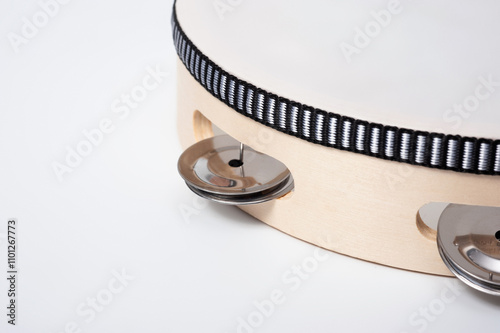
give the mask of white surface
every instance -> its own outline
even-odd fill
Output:
[[[0,114],[0,263],[2,277],[0,281],[0,332],[64,332],[67,323],[75,322],[78,327],[74,332],[237,332],[238,318],[246,318],[256,311],[254,303],[269,299],[273,290],[282,290],[285,299],[253,332],[419,332],[448,332],[495,331],[499,328],[500,300],[465,288],[455,297],[448,284],[459,284],[456,280],[397,270],[330,253],[305,279],[290,280],[293,265],[314,265],[314,247],[266,226],[233,207],[222,206],[197,200],[184,185],[176,170],[176,161],[180,151],[175,130],[175,56],[170,37],[169,16],[171,3],[162,1],[84,1],[75,1],[67,5],[27,44],[14,53],[6,37],[1,39]],[[14,328],[6,323],[7,286],[5,277],[6,245],[5,238],[6,220],[13,217],[19,220],[18,240],[19,244],[18,325]],[[61,183],[51,168],[54,161],[64,162],[67,146],[74,147],[85,138],[81,131],[93,129],[108,116],[116,127]],[[171,74],[127,118],[121,119],[110,110],[113,101],[140,84],[148,67],[158,65]],[[19,31],[22,17],[33,15],[39,8],[35,1],[5,1],[0,4],[0,35]],[[113,272],[123,270],[134,278],[91,320],[87,299],[105,295],[110,283],[116,288]],[[429,306],[439,313],[426,320],[418,313]],[[454,298],[445,304],[441,297]]]
[[[412,129],[499,139],[500,110],[500,44],[498,40],[500,2],[491,0],[478,4],[471,1],[412,1],[408,0],[304,1],[277,0],[227,1],[235,5],[215,11],[213,5],[214,1],[192,0],[177,3],[179,20],[188,37],[213,61],[236,76],[281,96],[325,110],[360,119]],[[480,77],[494,81],[495,85],[488,93],[482,85]],[[357,29],[369,32],[364,42]],[[400,2],[391,15],[391,2]],[[387,18],[379,23],[374,17],[383,15]],[[357,48],[354,55],[341,50]]]

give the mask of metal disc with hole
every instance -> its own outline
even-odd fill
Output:
[[[468,285],[480,291],[490,294],[500,296],[500,208],[450,204],[443,212],[439,220],[437,238],[439,252],[445,264],[458,278]]]
[[[294,185],[292,177],[287,167],[279,161],[269,156],[256,151],[247,146],[242,146],[238,141],[227,135],[222,135],[203,140],[186,149],[179,159],[178,164],[179,173],[193,192],[207,199],[227,204],[241,205],[259,203],[271,200],[284,195],[292,190]]]

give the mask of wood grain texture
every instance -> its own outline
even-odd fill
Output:
[[[500,206],[500,177],[464,174],[393,162],[313,144],[269,128],[239,114],[212,96],[194,79],[179,60],[178,65],[178,126],[180,142],[184,149],[208,135],[206,129],[193,129],[205,123],[198,118],[195,125],[194,114],[197,110],[226,133],[257,150],[274,157],[288,166],[295,180],[295,191],[284,198],[261,204],[239,207],[244,211],[271,226],[297,238],[335,252],[377,263],[408,270],[440,275],[453,276],[439,257],[434,234],[428,230],[423,235],[417,226],[417,214],[420,207],[430,202],[445,202],[489,206]]]

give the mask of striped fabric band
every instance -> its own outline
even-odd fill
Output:
[[[237,112],[274,129],[310,142],[325,146],[384,159],[433,168],[487,175],[500,175],[500,140],[465,137],[419,131],[373,123],[336,114],[302,104],[261,89],[230,74],[205,56],[188,38],[180,27],[174,6],[172,21],[173,40],[179,57],[193,77],[210,93]]]

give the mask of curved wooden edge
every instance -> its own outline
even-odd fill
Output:
[[[500,177],[470,175],[409,165],[375,158],[316,145],[276,131],[239,114],[212,96],[194,80],[179,60],[178,65],[178,122],[179,136],[182,146],[186,148],[196,142],[193,119],[196,109],[228,134],[248,145],[285,163],[295,178],[295,192],[286,198],[256,205],[239,207],[260,220],[279,230],[305,241],[333,251],[376,263],[408,270],[447,276],[452,276],[440,258],[435,240],[430,231],[417,227],[417,211],[428,202],[445,202],[489,206],[500,206]]]
[[[416,222],[417,228],[423,236],[430,240],[435,241],[436,241],[437,237],[437,231],[428,226],[422,218],[420,212],[417,212],[416,218]]]

